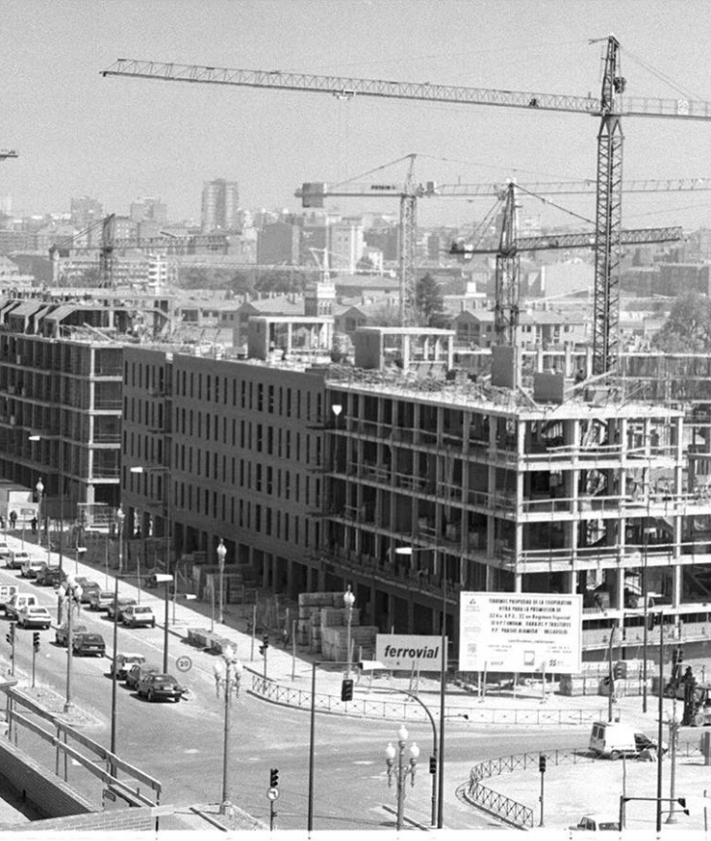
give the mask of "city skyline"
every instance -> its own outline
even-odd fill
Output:
[[[127,207],[140,196],[160,196],[173,219],[199,218],[202,183],[219,178],[238,181],[243,208],[300,208],[293,192],[305,181],[340,182],[367,172],[396,183],[407,173],[403,156],[417,152],[416,178],[442,183],[499,181],[512,176],[522,182],[595,178],[597,121],[570,114],[530,114],[510,109],[385,101],[364,97],[344,101],[328,96],[290,91],[254,90],[100,77],[118,57],[242,68],[293,70],[314,73],[580,95],[598,95],[601,45],[587,43],[614,32],[622,46],[622,67],[630,95],[711,100],[704,60],[705,39],[711,12],[703,2],[581,2],[494,3],[343,0],[335,5],[319,2],[153,0],[150,4],[124,0],[90,6],[82,0],[7,0],[4,53],[6,116],[0,146],[17,149],[20,157],[0,165],[0,197],[10,196],[17,213],[58,212],[68,208],[72,196],[92,196],[112,211]],[[625,178],[684,178],[708,176],[708,124],[625,118]],[[710,224],[711,196],[668,193],[662,196],[626,197],[622,216],[630,227],[681,224],[690,229]],[[460,224],[485,215],[493,200],[450,200],[420,202],[421,224]],[[342,200],[341,212],[396,211],[397,202]],[[594,211],[592,198],[558,201],[588,220]]]

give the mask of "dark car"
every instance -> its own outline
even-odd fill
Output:
[[[62,569],[58,566],[52,566],[46,565],[37,573],[36,580],[36,584],[42,586],[59,586],[63,581],[66,576]]]
[[[81,577],[74,580],[82,587],[81,602],[85,604],[89,603],[93,593],[101,589],[99,583],[93,580],[86,579],[85,577]]]
[[[184,693],[184,689],[171,674],[157,673],[148,673],[139,680],[137,688],[137,693],[139,696],[146,697],[148,701],[171,699],[178,703]]]
[[[634,735],[635,746],[637,751],[641,752],[645,750],[657,750],[658,744],[657,740],[651,738],[645,734],[640,732],[635,732]],[[662,753],[665,753],[668,749],[667,743],[662,743]]]
[[[104,657],[106,648],[105,641],[101,635],[92,633],[81,633],[73,636],[72,647],[72,655],[85,655],[92,654]]]
[[[55,635],[55,641],[57,645],[64,646],[68,646],[68,633],[69,629],[67,621],[56,628]],[[72,636],[89,632],[86,626],[78,624],[74,624],[72,630]]]
[[[136,605],[137,603],[136,599],[130,597],[120,596],[118,599],[118,609],[116,610],[113,597],[107,609],[107,614],[109,619],[113,620],[115,611],[117,614],[117,621],[120,623],[123,619],[123,609],[131,605]]]
[[[126,686],[130,688],[137,689],[140,680],[147,675],[151,673],[160,673],[160,667],[145,663],[142,664],[136,663],[129,668],[125,680]]]

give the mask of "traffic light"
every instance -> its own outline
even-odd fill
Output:
[[[613,675],[615,679],[621,679],[623,674],[623,667],[622,663],[618,661],[614,664],[613,669]]]
[[[269,638],[268,634],[264,634],[262,638],[262,644],[259,649],[260,655],[265,655],[267,650],[269,646]]]
[[[353,697],[353,689],[354,683],[353,679],[342,679],[341,696],[341,701],[352,701]]]
[[[429,773],[434,776],[437,772],[437,758],[432,755],[429,759]]]
[[[36,653],[40,650],[40,633],[36,631],[33,634],[33,648]]]
[[[270,788],[277,788],[279,783],[279,770],[274,768],[270,770]]]
[[[15,631],[15,623],[11,621],[8,632],[6,635],[6,639],[9,645],[14,645]]]
[[[540,755],[539,758],[539,772],[541,773],[545,773],[546,771],[547,757],[544,755]]]

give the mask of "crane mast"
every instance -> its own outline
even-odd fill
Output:
[[[325,93],[348,99],[360,96],[517,108],[529,110],[580,113],[600,118],[597,149],[597,200],[596,204],[593,374],[603,374],[614,368],[619,347],[619,259],[621,231],[622,116],[636,116],[711,121],[711,103],[624,96],[625,81],[619,74],[619,43],[613,34],[606,39],[607,46],[600,98],[439,85],[286,72],[211,67],[126,59],[120,59],[108,69],[101,71],[102,76],[126,76],[158,80]]]

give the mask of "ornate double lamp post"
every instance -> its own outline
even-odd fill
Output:
[[[233,805],[230,799],[230,769],[229,762],[232,696],[239,697],[240,686],[242,671],[242,665],[238,658],[235,650],[230,646],[226,646],[222,652],[223,663],[214,663],[213,669],[215,678],[217,698],[224,697],[224,732],[223,753],[222,796],[219,810],[220,814],[230,815],[233,811]]]
[[[412,787],[414,784],[417,761],[419,757],[420,750],[416,743],[412,743],[409,749],[409,759],[404,758],[407,745],[408,731],[402,724],[398,732],[398,741],[397,748],[390,742],[386,749],[386,761],[389,787],[391,787],[393,776],[396,781],[396,795],[397,809],[396,828],[398,832],[403,828],[404,812],[404,803],[406,795],[406,783],[409,776]]]
[[[70,712],[73,708],[72,695],[72,669],[73,647],[73,618],[75,609],[80,610],[82,590],[80,585],[76,583],[73,576],[69,575],[64,582],[58,589],[60,604],[66,603],[67,625],[67,666],[66,689],[66,699],[64,707],[64,713]]]

